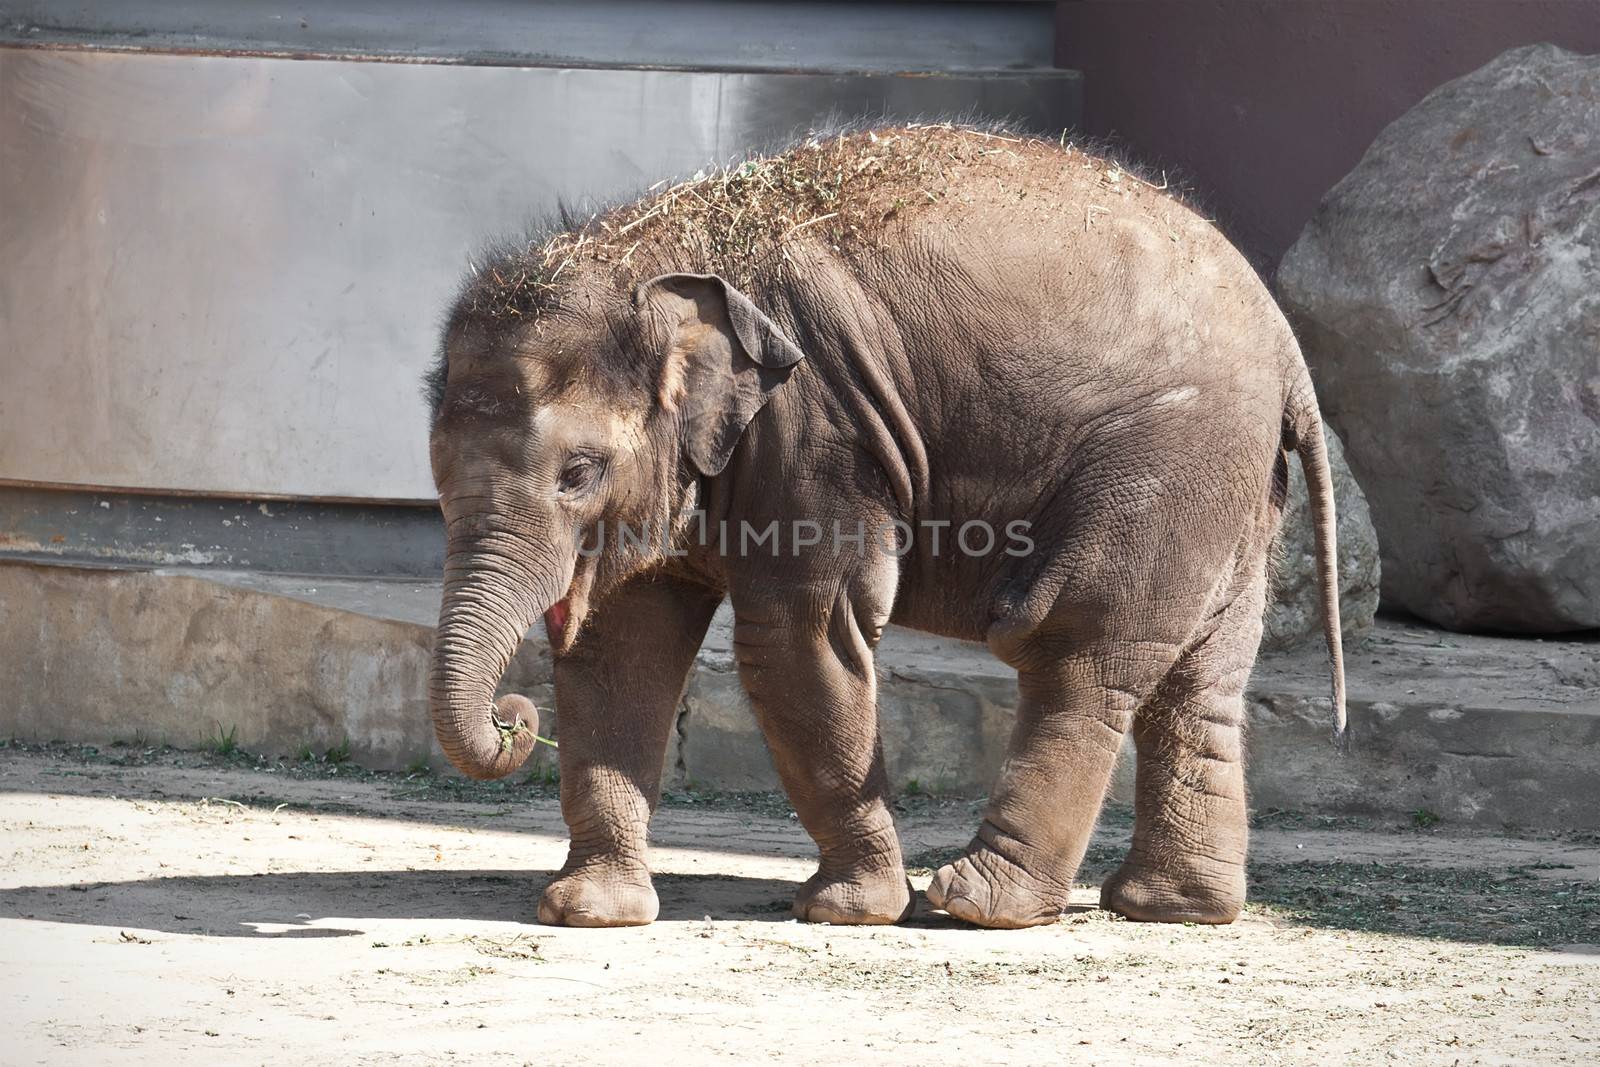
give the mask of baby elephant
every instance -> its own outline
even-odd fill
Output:
[[[876,711],[874,649],[888,623],[982,643],[1019,673],[1020,705],[1009,751],[980,825],[964,855],[936,872],[927,899],[953,917],[987,927],[1022,927],[1054,921],[1065,907],[1124,734],[1138,747],[1136,820],[1130,852],[1102,890],[1101,906],[1138,920],[1228,923],[1244,902],[1247,829],[1241,742],[1244,689],[1260,639],[1270,544],[1281,517],[1290,451],[1303,462],[1312,494],[1337,732],[1344,724],[1331,481],[1313,386],[1290,329],[1246,261],[1196,213],[1113,163],[1056,142],[947,124],[832,134],[678,185],[549,237],[497,251],[471,273],[448,319],[432,387],[431,459],[449,536],[443,600],[428,692],[437,738],[454,765],[478,779],[508,775],[530,754],[537,717],[526,698],[493,694],[525,630],[542,614],[553,651],[563,809],[571,855],[538,904],[541,922],[586,926],[646,924],[658,914],[645,852],[669,732],[697,649],[721,600],[731,599],[737,666],[788,794],[821,859],[793,902],[798,918],[835,923],[896,923],[914,907],[890,810]]]

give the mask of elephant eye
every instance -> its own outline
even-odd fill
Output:
[[[592,486],[598,479],[604,468],[604,462],[597,457],[589,455],[578,455],[569,459],[563,467],[557,481],[557,495],[571,495],[583,492]]]

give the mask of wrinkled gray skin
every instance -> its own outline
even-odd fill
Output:
[[[448,325],[431,452],[449,537],[446,585],[429,695],[438,737],[452,762],[477,778],[509,774],[532,748],[533,707],[520,697],[491,698],[525,628],[543,615],[554,652],[563,813],[571,831],[570,858],[538,904],[541,922],[586,926],[641,925],[657,916],[645,845],[669,731],[695,653],[719,602],[732,598],[737,665],[794,808],[820,850],[819,868],[794,898],[802,920],[893,924],[913,908],[890,808],[875,708],[874,647],[888,622],[983,643],[1018,672],[1021,703],[1006,762],[966,855],[936,872],[929,903],[973,924],[1011,928],[1053,921],[1066,904],[1122,739],[1131,730],[1138,749],[1136,824],[1128,857],[1103,888],[1102,905],[1136,920],[1230,922],[1243,906],[1247,831],[1241,744],[1244,688],[1261,634],[1268,547],[1280,517],[1287,451],[1298,451],[1314,491],[1328,633],[1338,634],[1331,494],[1317,406],[1293,336],[1252,270],[1213,228],[1161,193],[1104,179],[1105,165],[1037,143],[1017,149],[997,183],[981,161],[959,172],[969,184],[835,248],[821,226],[783,237],[786,252],[752,268],[661,238],[624,261],[575,258],[536,313],[495,311],[515,256],[479,271]],[[894,519],[1031,523],[1032,554],[967,556],[921,535],[905,557],[824,544],[775,557],[690,544],[682,558],[609,545],[592,560],[578,550],[599,522],[677,522],[695,505],[732,529],[803,520],[875,529]],[[1343,706],[1337,640],[1331,640],[1339,721]]]

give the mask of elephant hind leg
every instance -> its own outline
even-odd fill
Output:
[[[1180,566],[1159,567],[1155,552],[1111,554],[1091,550],[1101,541],[1085,535],[1081,551],[1064,553],[1054,569],[1070,576],[1041,620],[1032,621],[1025,610],[996,623],[989,632],[990,649],[1018,670],[1019,706],[1006,756],[978,832],[962,857],[937,872],[928,890],[929,903],[962,920],[989,927],[1022,927],[1054,922],[1068,904],[1076,873],[1088,846],[1124,736],[1181,655],[1188,635],[1200,624],[1222,568],[1204,554]],[[1086,507],[1080,520],[1092,531],[1097,516]],[[1169,529],[1181,529],[1175,516]]]
[[[1207,632],[1188,647],[1135,717],[1133,732],[1137,753],[1135,825],[1130,851],[1121,866],[1102,886],[1101,907],[1137,921],[1231,923],[1243,908],[1246,885],[1245,864],[1248,834],[1243,761],[1244,692],[1260,640],[1265,592],[1265,565],[1259,561],[1236,578],[1233,596]]]
[[[1061,496],[1074,502],[1055,555],[1033,570],[1021,596],[1004,602],[986,636],[992,652],[1018,670],[1020,702],[1008,751],[980,829],[963,857],[937,872],[928,892],[930,902],[955,917],[986,926],[1025,926],[1054,921],[1065,907],[1102,803],[1123,737],[1151,707],[1223,700],[1218,715],[1235,724],[1231,751],[1219,740],[1218,759],[1230,758],[1238,778],[1237,714],[1220,690],[1208,698],[1220,671],[1238,662],[1236,705],[1259,637],[1266,541],[1260,521],[1271,517],[1253,483],[1227,470],[1173,470],[1166,456],[1110,449],[1110,460],[1085,468]],[[1162,812],[1143,818],[1169,791],[1144,774],[1140,813],[1154,838],[1168,839]],[[1183,775],[1210,774],[1198,750],[1174,763]],[[1196,491],[1183,495],[1164,490],[1185,474],[1194,474]],[[1200,649],[1215,629],[1225,657]],[[1235,785],[1238,825],[1243,828],[1242,778]],[[1195,685],[1179,683],[1190,668],[1206,676]],[[1249,596],[1238,589],[1247,572],[1255,576]],[[1159,695],[1166,684],[1175,687],[1171,697]]]
[[[1016,928],[1055,922],[1068,904],[1077,869],[1084,855],[1121,745],[1135,709],[1154,687],[1177,648],[1145,649],[1149,654],[1128,654],[1138,643],[1107,638],[1050,663],[1019,669],[1020,706],[1005,762],[978,832],[962,857],[938,870],[928,891],[929,903],[958,919],[987,927]]]

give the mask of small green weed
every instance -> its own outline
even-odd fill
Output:
[[[219,756],[231,756],[240,752],[240,747],[236,739],[237,725],[232,726],[224,730],[219,721],[216,733],[205,741],[205,747],[210,751]]]
[[[559,766],[554,763],[540,763],[532,766],[524,780],[527,785],[552,786],[559,784],[560,778]]]

